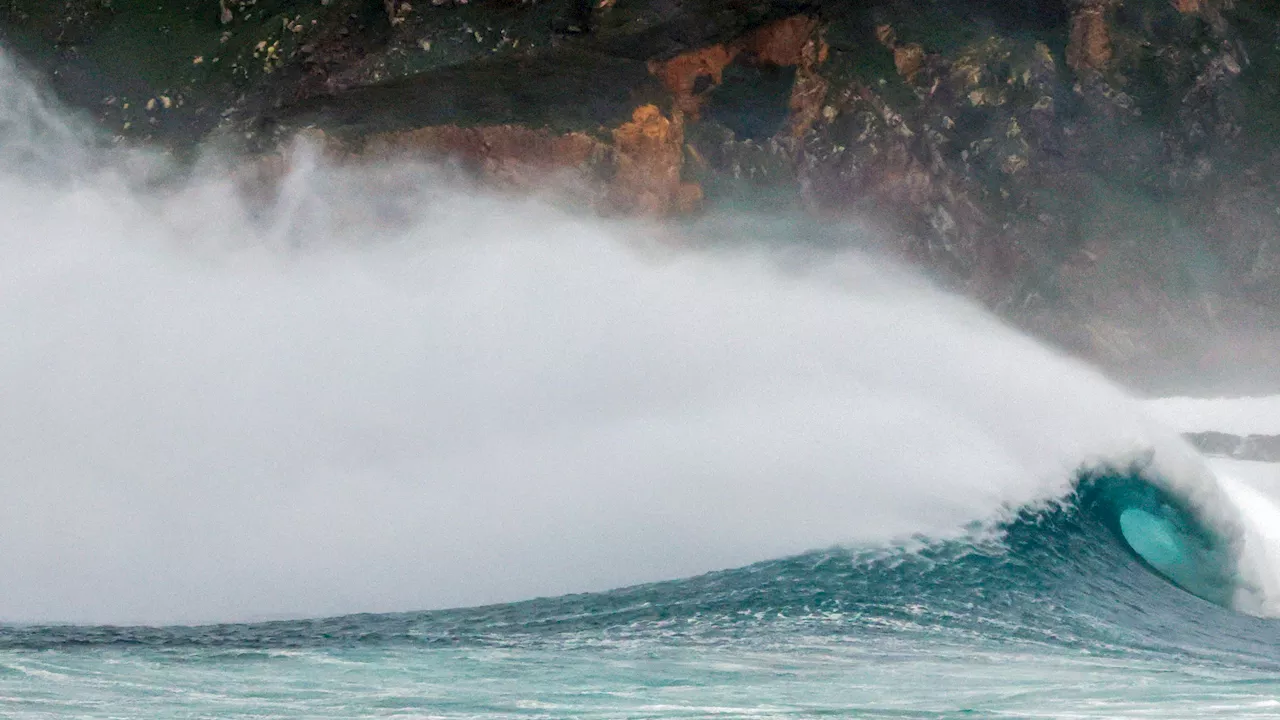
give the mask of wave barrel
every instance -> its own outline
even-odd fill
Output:
[[[1203,599],[1230,608],[1238,583],[1234,557],[1229,541],[1206,523],[1174,495],[1136,474],[1099,476],[1092,481],[1092,490],[1113,528],[1129,549],[1143,564],[1175,585]]]

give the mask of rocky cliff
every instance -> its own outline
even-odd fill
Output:
[[[405,154],[451,158],[490,182],[516,189],[540,186],[549,174],[573,177],[599,211],[683,216],[747,197],[826,217],[856,216],[881,228],[893,250],[1030,331],[1145,386],[1228,384],[1236,390],[1280,381],[1280,4],[1224,0],[164,0],[5,0],[0,3],[0,37],[43,73],[63,100],[86,111],[116,140],[161,143],[180,151],[211,133],[234,138],[249,151],[271,153],[291,132],[318,127],[335,153],[351,161]]]
[[[1255,434],[1242,436],[1212,431],[1185,433],[1185,438],[1204,454],[1241,460],[1260,462],[1280,462],[1280,436],[1262,435]]]

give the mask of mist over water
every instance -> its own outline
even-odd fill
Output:
[[[1018,335],[966,301],[945,295],[883,258],[857,251],[819,253],[776,231],[735,239],[736,250],[682,248],[673,229],[577,216],[543,203],[488,194],[426,167],[332,168],[301,153],[271,210],[245,201],[227,172],[213,170],[146,191],[141,174],[164,164],[140,154],[94,150],[0,61],[0,484],[0,620],[171,623],[419,609],[514,600],[678,577],[837,544],[956,535],[1029,503],[1061,497],[1081,464],[1155,454],[1169,477],[1200,477],[1204,468],[1173,434],[1150,423],[1133,400],[1095,373]]]

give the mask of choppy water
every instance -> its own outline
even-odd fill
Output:
[[[1068,717],[1275,717],[1280,711],[1280,625],[1240,614],[1179,590],[1142,563],[1115,529],[1119,510],[1143,502],[1143,481],[1116,475],[1091,479],[1062,506],[1023,513],[1003,527],[1001,538],[928,544],[912,549],[813,553],[674,582],[465,610],[187,628],[29,627],[0,630],[0,708],[10,717],[442,717]]]
[[[876,254],[877,234],[865,228],[745,214],[678,228],[581,218],[535,201],[488,195],[435,168],[329,168],[299,150],[278,194],[252,198],[216,158],[188,174],[145,151],[109,149],[44,99],[0,54],[0,622],[0,716],[20,718],[683,717],[1280,717],[1280,514],[1267,495],[1211,467],[1140,404],[1090,369],[1050,352]]]

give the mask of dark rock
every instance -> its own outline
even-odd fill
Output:
[[[0,37],[46,75],[65,100],[91,112],[111,135],[183,146],[214,132],[251,139],[250,147],[271,153],[282,136],[316,125],[350,158],[362,152],[420,152],[457,158],[485,178],[513,186],[536,186],[538,172],[572,171],[608,211],[667,213],[688,210],[745,192],[830,215],[854,213],[874,221],[900,254],[1019,325],[1144,387],[1280,386],[1280,98],[1280,9],[1271,4],[1200,0],[940,0],[936,2],[808,0],[423,0],[255,0],[12,0],[0,5]]]
[[[1249,461],[1280,462],[1280,436],[1256,435],[1242,436],[1210,431],[1206,432],[1187,433],[1183,436],[1204,454]]]
[[[564,50],[542,54],[490,60],[436,70],[373,85],[357,87],[332,95],[320,95],[267,114],[272,121],[296,126],[314,124],[350,135],[370,134],[448,124],[475,125],[521,124],[537,128],[550,128],[567,132],[619,125],[627,119],[635,107],[661,91],[643,62],[573,50]]]

